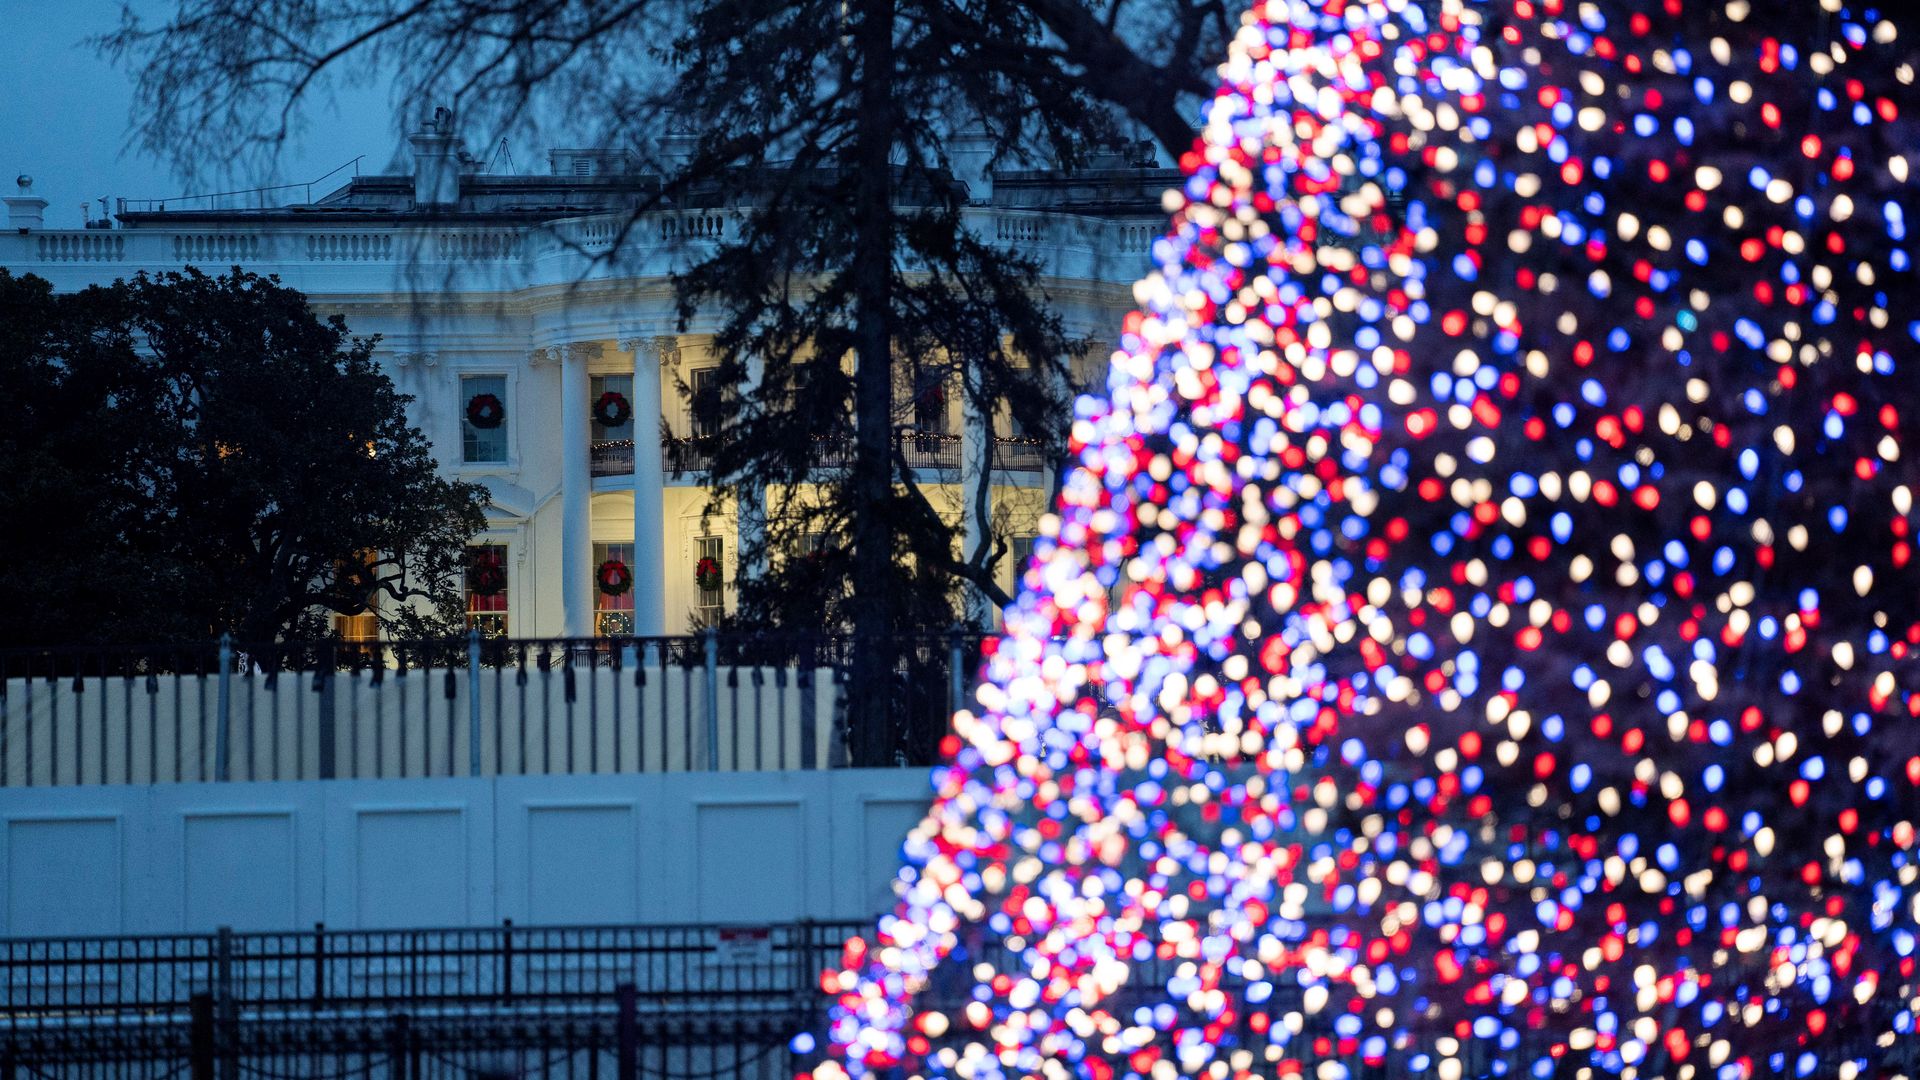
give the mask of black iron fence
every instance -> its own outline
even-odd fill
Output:
[[[89,648],[0,652],[0,786],[722,770],[818,769],[846,765],[848,642],[831,637],[708,633],[682,637],[513,640],[481,638],[410,642],[298,642],[251,646],[227,642],[161,649]],[[864,764],[923,764],[932,760],[947,719],[971,691],[978,669],[981,634],[956,633],[899,639],[893,684],[869,689],[888,700],[892,760]]]
[[[823,1002],[818,977],[859,924],[806,923],[750,927],[696,926],[521,928],[508,924],[480,929],[242,933],[0,941],[0,1071],[10,1077],[116,1076],[202,1080],[262,1080],[358,1076],[394,1080],[447,1076],[720,1077],[771,1080],[792,1075],[791,1037],[818,1026]]]

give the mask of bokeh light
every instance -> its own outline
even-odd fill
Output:
[[[1891,4],[1743,0],[1271,0],[1243,19],[1154,257],[1112,361],[1108,393],[1078,402],[1069,472],[972,711],[956,716],[929,815],[907,841],[896,910],[821,976],[831,1013],[814,1076],[1112,1077],[1705,1077],[1914,1075],[1920,929],[1920,599],[1907,428],[1920,413],[1920,302],[1908,230],[1918,29]]]

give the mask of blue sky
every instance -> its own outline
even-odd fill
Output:
[[[80,202],[104,197],[154,198],[313,179],[364,153],[363,171],[385,171],[397,148],[387,84],[352,87],[326,95],[308,111],[306,129],[268,174],[235,176],[210,168],[206,179],[187,184],[163,161],[128,145],[132,80],[82,42],[86,37],[113,29],[118,24],[119,0],[0,0],[0,193],[15,194],[14,177],[24,172],[34,177],[34,193],[50,200],[46,221],[49,228],[77,228],[82,223]],[[159,21],[173,6],[168,0],[138,0],[134,6],[150,21]]]

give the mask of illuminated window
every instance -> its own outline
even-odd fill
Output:
[[[595,630],[597,636],[624,636],[633,634],[634,590],[634,545],[630,543],[594,543],[595,580],[593,585],[595,602]],[[624,587],[617,594],[608,592],[609,585],[620,589],[620,575],[607,565],[614,561],[625,567]]]
[[[632,473],[634,440],[637,424],[632,415],[633,385],[632,375],[606,375],[591,377],[589,403],[591,472],[593,476],[626,475]],[[615,421],[610,425],[602,420]]]
[[[479,630],[483,637],[504,638],[509,632],[509,583],[506,545],[488,544],[469,547],[465,586],[468,627]]]
[[[370,611],[354,615],[333,614],[331,619],[333,634],[340,641],[351,644],[365,644],[379,641],[379,621],[377,613]]]
[[[724,615],[725,599],[725,561],[724,538],[716,536],[704,536],[696,539],[696,568],[704,564],[705,560],[711,560],[711,564],[720,571],[709,580],[697,581],[696,620],[703,625],[710,625],[717,622]]]

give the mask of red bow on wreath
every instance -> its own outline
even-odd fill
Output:
[[[632,412],[630,403],[624,395],[616,391],[605,391],[596,401],[593,412],[595,420],[603,427],[614,428],[624,426],[631,418]]]
[[[719,589],[723,583],[721,567],[717,561],[710,556],[703,556],[697,561],[695,571],[696,585],[703,590],[712,590]]]
[[[627,565],[620,560],[610,559],[600,563],[597,572],[597,578],[600,591],[607,596],[617,596],[627,593],[632,586],[632,575]]]
[[[466,418],[469,424],[478,429],[491,429],[499,427],[505,417],[504,405],[499,397],[491,393],[475,394],[469,401],[466,410]]]

